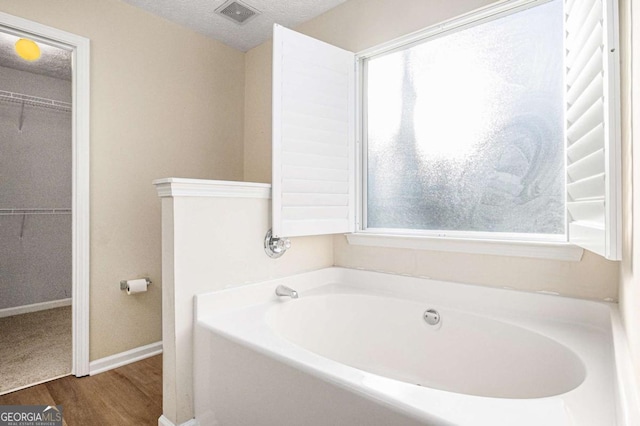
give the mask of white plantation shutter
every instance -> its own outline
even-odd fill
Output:
[[[566,95],[567,181],[567,201],[570,242],[612,260],[621,260],[621,163],[620,152],[618,55],[617,36],[617,0],[565,0]]]
[[[355,54],[282,27],[275,24],[273,43],[273,155],[272,206],[273,235],[281,237],[354,232],[355,146]]]
[[[274,29],[273,64],[273,235],[280,237],[354,232],[355,224],[355,59],[352,53],[276,25]],[[617,0],[564,0],[565,24],[567,183],[567,209],[569,242],[613,260],[621,260],[621,164]]]

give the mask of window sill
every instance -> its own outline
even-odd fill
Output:
[[[345,234],[349,244],[366,246],[440,251],[492,255],[572,261],[581,261],[584,249],[567,243],[541,242],[524,242],[468,239],[447,237],[415,236],[380,234],[361,232],[359,233]]]

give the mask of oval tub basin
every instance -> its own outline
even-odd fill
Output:
[[[576,354],[563,345],[543,335],[506,322],[464,312],[397,299],[365,295],[327,294],[291,300],[272,306],[267,314],[267,324],[278,334],[302,348],[351,367],[415,385],[464,394],[500,398],[538,398],[558,395],[572,390],[584,381],[586,374],[584,364]],[[422,317],[426,309],[437,308],[442,318],[438,325],[429,325]]]

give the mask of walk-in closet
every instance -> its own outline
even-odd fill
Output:
[[[72,276],[72,90],[71,55],[69,51],[13,34],[0,33],[0,394],[72,373],[72,318],[71,314]]]

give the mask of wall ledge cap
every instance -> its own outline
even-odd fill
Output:
[[[233,181],[211,180],[180,178],[171,177],[167,178],[157,179],[152,182],[155,186],[159,197],[215,197],[252,198],[271,199],[271,184],[249,182]]]

